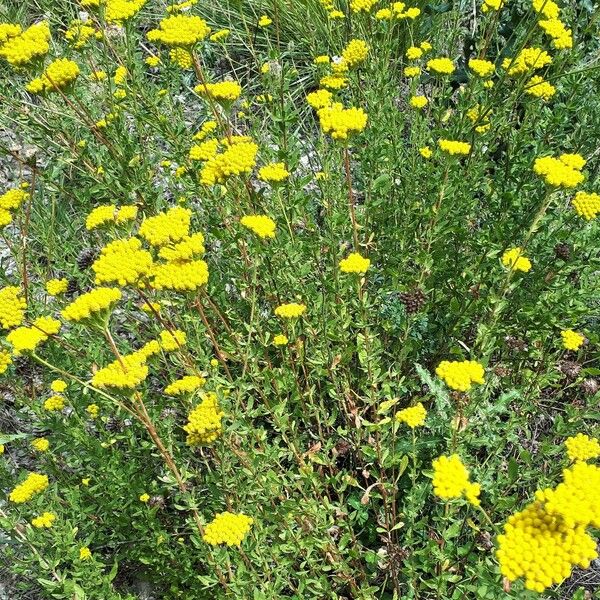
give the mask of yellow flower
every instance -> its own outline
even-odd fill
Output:
[[[121,25],[135,16],[144,6],[147,0],[106,0],[104,15],[107,22]]]
[[[86,411],[92,420],[98,417],[100,411],[100,407],[96,404],[90,404],[86,407]]]
[[[257,24],[261,27],[268,27],[271,23],[272,25],[272,21],[268,16],[265,15],[261,16]]]
[[[600,194],[579,191],[572,200],[572,205],[578,215],[589,221],[597,217],[600,212]]]
[[[368,269],[370,265],[370,259],[362,257],[359,253],[355,252],[348,255],[348,257],[340,261],[340,270],[345,273],[351,273],[364,274]]]
[[[150,499],[150,498],[149,494],[145,493],[144,493],[139,496],[139,498],[140,502],[145,503],[147,503]]]
[[[428,159],[432,157],[433,153],[430,147],[429,146],[425,146],[420,148],[419,147],[419,152],[423,158]]]
[[[468,61],[468,65],[471,70],[481,78],[485,78],[491,76],[494,72],[495,68],[493,63],[491,61],[480,59],[471,59]]]
[[[79,553],[79,559],[83,561],[91,559],[92,555],[90,549],[87,547],[81,547]]]
[[[397,412],[395,416],[396,421],[405,423],[411,428],[413,429],[424,424],[427,414],[427,412],[422,403],[417,404]]]
[[[36,439],[32,441],[32,447],[36,450],[40,452],[45,452],[49,449],[50,445],[49,440],[45,438],[36,438]]]
[[[195,376],[187,376],[172,382],[164,390],[166,394],[175,396],[193,392],[204,385],[206,381],[203,377]]]
[[[290,303],[286,304],[283,304],[277,307],[274,312],[278,316],[284,318],[296,318],[301,316],[305,313],[306,309],[306,305],[297,303]]]
[[[366,60],[369,50],[369,46],[363,40],[357,39],[352,39],[347,45],[342,52],[342,59],[344,64],[351,68],[357,66]]]
[[[211,32],[205,20],[197,16],[185,15],[174,15],[166,18],[160,21],[158,29],[150,30],[147,34],[148,40],[152,42],[159,42],[169,46],[190,48],[203,39]]]
[[[441,150],[451,155],[467,155],[471,150],[471,145],[465,142],[449,140],[445,139],[438,139],[438,145]]]
[[[576,436],[567,438],[565,442],[568,457],[572,461],[586,461],[590,459],[594,459],[600,457],[600,444],[597,439],[593,438],[579,432]]]
[[[445,75],[452,74],[455,70],[454,64],[450,58],[443,57],[439,58],[430,59],[427,63],[427,69],[436,73]]]
[[[484,369],[482,365],[476,361],[466,361],[442,361],[436,369],[436,373],[440,378],[444,380],[449,387],[457,391],[466,392],[470,390],[473,383],[484,384]]]
[[[28,474],[27,478],[20,484],[15,487],[9,494],[9,500],[17,504],[26,502],[37,494],[42,492],[49,486],[48,476],[33,472]]]
[[[556,88],[545,80],[540,76],[534,76],[529,81],[525,87],[524,92],[529,95],[540,98],[545,101],[546,101],[553,97],[556,92]]]
[[[43,405],[45,410],[50,412],[55,411],[60,411],[64,408],[65,404],[64,398],[59,395],[54,395],[45,400]]]
[[[474,484],[469,481],[469,471],[456,453],[450,456],[443,455],[434,460],[432,465],[434,470],[433,482],[434,494],[444,500],[448,500],[465,496],[468,501],[475,506],[479,506],[480,502],[479,498],[480,488],[478,484]]]
[[[418,95],[416,96],[412,96],[409,101],[411,106],[415,108],[420,109],[424,108],[428,103],[428,99],[424,96],[422,95]]]
[[[261,180],[272,183],[279,183],[288,178],[290,174],[285,167],[283,161],[266,165],[258,170],[258,175]]]
[[[253,519],[241,513],[237,514],[226,511],[216,515],[212,522],[206,525],[202,539],[211,545],[225,544],[228,546],[240,546],[243,540],[250,530],[253,523]]]
[[[210,40],[213,42],[221,42],[228,38],[230,34],[230,30],[228,29],[221,29],[210,36]]]
[[[121,299],[122,295],[118,288],[98,287],[76,298],[73,302],[66,306],[61,313],[64,319],[77,322],[105,312],[116,302]]]
[[[580,155],[564,154],[557,158],[548,156],[536,158],[533,169],[535,173],[542,176],[547,184],[554,187],[574,188],[584,180],[584,175],[580,172],[586,162]]]
[[[191,218],[191,210],[181,207],[176,206],[164,212],[152,217],[146,218],[142,223],[139,229],[139,235],[153,246],[162,246],[169,243],[179,241],[189,234],[189,230]]]
[[[532,265],[530,260],[522,255],[522,248],[517,247],[508,250],[504,252],[501,259],[504,266],[516,271],[529,272],[531,269]]]
[[[20,288],[15,286],[10,286],[0,289],[0,324],[5,330],[19,325],[23,322],[26,308],[26,302],[21,295],[22,293]]]
[[[196,406],[188,415],[188,422],[183,428],[187,435],[186,443],[190,446],[206,445],[211,443],[217,439],[222,431],[222,419],[224,414],[220,409],[217,402],[217,396],[212,391],[205,394],[201,403]]]
[[[32,525],[37,528],[52,528],[53,524],[56,519],[56,515],[52,513],[48,512],[44,512],[43,514],[36,517],[31,521]]]
[[[62,279],[52,279],[47,281],[46,286],[46,290],[50,296],[57,296],[67,291],[68,287],[68,280],[64,278]]]
[[[283,346],[288,344],[289,343],[289,339],[283,334],[278,334],[274,336],[273,340],[273,344],[276,346]]]
[[[144,62],[150,67],[154,68],[159,66],[161,61],[159,57],[154,55],[152,55],[145,58]]]
[[[332,103],[333,95],[331,92],[325,89],[319,89],[314,92],[309,93],[306,98],[307,102],[313,108],[318,110],[319,109],[329,105]]]
[[[324,133],[329,133],[333,139],[342,141],[347,140],[350,135],[361,132],[365,129],[367,122],[367,115],[362,108],[344,108],[341,103],[334,103],[319,109],[318,114],[321,127]]]
[[[417,66],[409,66],[411,67],[406,67],[404,70],[404,74],[405,76],[410,78],[417,77],[421,72],[421,68]]]
[[[53,392],[60,393],[64,392],[65,391],[67,387],[67,383],[63,380],[60,379],[56,379],[51,382],[50,388]]]
[[[51,37],[48,21],[42,21],[31,26],[23,32],[17,33],[14,25],[11,29],[5,27],[2,32],[2,36],[6,38],[0,46],[0,56],[6,60],[11,66],[18,68],[22,67],[34,60],[45,56],[48,52],[50,47],[49,44]]]
[[[583,344],[586,338],[581,334],[570,329],[561,331],[561,335],[563,343],[565,349],[574,351],[579,349]]]
[[[276,223],[269,217],[265,215],[248,215],[241,218],[240,223],[245,227],[252,231],[261,238],[274,238],[275,236]]]
[[[217,183],[222,183],[232,176],[250,173],[256,164],[256,155],[258,151],[258,146],[254,143],[249,141],[234,143],[223,152],[209,159],[204,165],[201,172],[200,177],[201,182],[206,185],[213,185]]]

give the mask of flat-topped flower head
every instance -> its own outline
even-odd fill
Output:
[[[446,57],[441,57],[430,59],[427,63],[427,69],[437,74],[443,75],[447,75],[452,74],[455,70],[455,66],[452,60]]]
[[[524,92],[529,95],[540,99],[544,101],[550,100],[556,94],[556,87],[543,79],[543,77],[537,75],[532,77],[524,88]]]
[[[334,140],[343,141],[347,140],[353,134],[359,133],[365,129],[367,122],[367,115],[362,108],[344,108],[341,103],[334,103],[320,109],[318,112],[321,127],[324,133],[329,133]]]
[[[533,169],[536,174],[540,175],[549,186],[556,187],[573,188],[583,182],[584,176],[581,171],[587,162],[579,154],[562,154],[557,158],[550,156],[536,158]]]
[[[107,22],[112,24],[121,25],[136,16],[146,3],[147,0],[106,0],[104,12],[104,16]]]
[[[504,266],[514,271],[529,272],[532,267],[531,261],[523,255],[523,249],[519,247],[515,247],[504,252],[501,261]]]
[[[497,11],[501,9],[505,4],[506,0],[483,0],[482,8],[482,12]]]
[[[413,406],[409,407],[397,412],[395,415],[395,419],[397,422],[404,423],[412,429],[424,425],[427,414],[426,410],[422,403],[419,403]]]
[[[189,48],[193,46],[207,37],[210,32],[210,28],[204,20],[197,16],[177,14],[161,20],[157,29],[150,30],[147,34],[148,40],[152,42],[158,42],[168,46]]]
[[[600,212],[600,194],[580,191],[575,196],[572,201],[572,205],[576,213],[580,216],[589,221],[597,217]]]
[[[232,103],[240,97],[242,89],[239,83],[232,81],[221,81],[223,82],[200,84],[194,88],[194,91],[203,97],[209,98],[217,102],[227,105]]]
[[[285,168],[285,164],[282,162],[276,162],[264,166],[259,169],[258,175],[261,180],[274,184],[280,183],[287,179],[290,175],[289,171]]]
[[[251,141],[240,141],[229,146],[221,153],[217,154],[204,163],[200,176],[200,182],[206,185],[213,185],[219,183],[224,183],[228,178],[250,173],[256,164],[256,157],[258,150],[258,145]]]
[[[345,258],[340,261],[340,270],[345,273],[349,273],[362,274],[366,273],[370,265],[370,259],[362,257],[359,253],[355,252],[350,254]]]
[[[52,527],[56,518],[56,514],[49,512],[44,512],[44,513],[32,519],[31,523],[33,527],[38,528],[44,528],[48,529]]]
[[[165,388],[165,393],[172,396],[176,396],[185,394],[189,394],[193,392],[204,385],[206,381],[203,377],[191,375],[174,381]]]
[[[438,139],[438,145],[441,150],[451,155],[468,155],[471,150],[471,146],[468,142],[457,141],[445,139]]]
[[[306,305],[298,303],[288,303],[278,306],[275,310],[275,315],[286,319],[297,318],[303,315],[306,311]]]
[[[177,206],[164,212],[152,217],[145,219],[142,223],[139,230],[139,235],[153,246],[162,246],[166,244],[179,241],[189,234],[189,230],[192,210]]]
[[[530,72],[541,69],[552,63],[552,58],[546,51],[541,48],[533,47],[529,47],[521,50],[519,54],[513,58],[505,58],[502,63],[502,67],[507,70],[509,76],[518,76]]]
[[[479,506],[480,502],[480,488],[479,484],[470,482],[469,477],[469,471],[456,453],[449,456],[443,455],[434,460],[432,464],[434,471],[433,482],[434,494],[444,500],[448,500],[456,498],[465,497],[469,503],[475,506]]]
[[[368,56],[369,47],[364,40],[356,39],[352,39],[347,45],[342,52],[342,56],[343,64],[350,68],[356,67],[364,62]]]
[[[308,104],[313,108],[317,110],[324,107],[329,106],[333,101],[333,94],[329,90],[323,89],[319,89],[315,91],[308,94],[306,98]]]
[[[46,290],[49,295],[53,296],[57,296],[62,294],[66,292],[68,288],[68,281],[65,277],[61,279],[51,279],[46,282]]]
[[[202,446],[210,444],[216,440],[222,433],[222,420],[224,416],[224,412],[219,407],[216,394],[213,392],[207,392],[204,396],[202,402],[195,407],[188,415],[188,422],[183,428],[187,434],[186,443],[190,446]]]
[[[240,222],[243,226],[252,231],[258,236],[263,239],[275,237],[276,223],[269,217],[265,215],[247,215],[241,218]]]
[[[23,321],[27,305],[25,300],[22,296],[22,291],[20,287],[12,286],[8,286],[0,289],[0,325],[5,329],[9,329],[20,325]]]
[[[36,94],[55,91],[64,89],[75,81],[80,73],[79,66],[74,61],[67,59],[57,59],[49,64],[44,71],[41,77],[33,79],[26,87],[27,91]]]
[[[423,109],[428,103],[429,102],[426,96],[422,95],[415,95],[417,96],[412,96],[409,101],[410,105],[414,108],[419,109]]]
[[[67,320],[76,322],[84,320],[96,315],[104,313],[110,309],[114,303],[121,299],[122,295],[118,288],[103,287],[99,287],[81,295],[63,309],[62,314],[63,318]]]
[[[241,513],[236,514],[226,511],[216,515],[214,519],[205,527],[205,531],[203,535],[203,540],[211,545],[225,544],[228,546],[240,546],[242,542],[250,530],[253,523],[253,519]]]
[[[490,61],[481,59],[469,59],[468,64],[469,68],[478,76],[482,78],[490,77],[494,73],[495,69],[494,63]]]
[[[561,331],[561,336],[564,348],[568,350],[574,351],[579,349],[583,344],[586,338],[581,334],[571,329],[566,329],[568,330]]]
[[[26,502],[46,489],[49,484],[48,477],[31,471],[23,482],[15,487],[9,494],[9,500],[17,504]]]
[[[42,21],[31,26],[27,29],[20,33],[12,35],[8,35],[5,27],[3,35],[7,38],[4,43],[0,46],[0,56],[6,60],[13,67],[20,68],[35,60],[39,59],[47,54],[50,48],[50,41],[51,37],[49,25],[47,21]]]
[[[567,455],[571,461],[585,461],[597,458],[600,456],[600,443],[596,438],[592,438],[579,432],[576,436],[570,437],[565,440],[565,446],[567,450]]]
[[[466,361],[442,361],[436,369],[436,374],[451,388],[458,391],[466,392],[471,389],[473,383],[480,384],[484,384],[484,369],[482,365],[476,361],[464,360]]]
[[[141,278],[148,276],[151,272],[153,265],[152,255],[142,247],[141,242],[137,237],[123,240],[118,239],[111,242],[102,249],[99,257],[92,265],[92,270],[95,272],[95,284],[115,283],[121,286],[137,284]]]

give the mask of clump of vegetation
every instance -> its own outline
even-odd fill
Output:
[[[594,530],[600,527],[598,392],[599,161],[596,140],[600,132],[598,6],[588,2],[560,6],[552,0],[484,0],[480,5],[372,0],[281,2],[164,3],[158,0],[38,0],[0,15],[2,138],[0,348],[4,401],[0,440],[0,545],[23,589],[62,599],[135,599],[135,582],[147,581],[157,598],[427,599],[564,597],[574,570],[587,569],[598,555]]]

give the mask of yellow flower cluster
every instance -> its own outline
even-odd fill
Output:
[[[170,383],[164,390],[166,394],[174,396],[190,393],[203,386],[206,381],[203,377],[195,376],[186,376]]]
[[[223,82],[201,84],[197,85],[193,90],[201,96],[206,97],[221,103],[227,104],[231,103],[240,97],[242,89],[239,83],[232,81],[221,81]]]
[[[210,33],[210,28],[204,20],[198,16],[184,15],[174,15],[160,21],[158,29],[150,30],[147,34],[148,40],[155,43],[159,42],[168,46],[183,47],[190,47],[202,40]]]
[[[219,141],[213,138],[192,146],[189,152],[189,156],[190,160],[202,161],[206,161],[214,157],[218,153],[219,147]]]
[[[46,341],[50,335],[58,333],[61,327],[61,322],[51,317],[41,317],[34,320],[31,327],[26,327],[22,326],[12,330],[6,337],[6,341],[12,346],[13,353],[16,357],[25,352],[32,352],[36,349],[38,345]]]
[[[231,33],[229,29],[221,29],[210,36],[210,41],[215,42],[221,42],[228,38],[230,34]]]
[[[241,513],[236,514],[226,511],[216,515],[213,520],[205,528],[203,536],[203,540],[211,545],[225,544],[228,546],[240,546],[243,540],[250,530],[253,523],[253,519]]]
[[[206,185],[213,185],[217,183],[223,183],[229,176],[240,175],[250,173],[256,163],[256,155],[258,151],[258,146],[253,142],[247,141],[234,143],[222,152],[209,159],[204,165],[201,172],[200,177],[201,182]]]
[[[152,256],[147,250],[143,249],[141,241],[135,237],[123,240],[118,239],[111,242],[102,249],[99,258],[91,265],[95,275],[95,284],[114,283],[120,286],[131,285],[138,283],[140,279],[150,274],[153,266]]]
[[[15,503],[23,503],[28,501],[35,495],[45,490],[49,484],[48,477],[31,471],[23,482],[15,487],[9,494],[9,500]]]
[[[588,526],[598,527],[600,523],[600,468],[583,462],[576,462],[573,466],[563,471],[563,481],[555,489],[547,488],[536,493],[536,500],[508,519],[502,535],[498,536],[498,549],[496,554],[499,561],[502,575],[511,581],[521,577],[525,578],[525,587],[540,593],[553,584],[557,584],[570,576],[573,565],[588,568],[591,561],[598,556],[594,539],[585,531]]]
[[[31,521],[32,526],[36,528],[52,528],[53,524],[56,519],[56,515],[52,513],[48,512],[44,512],[43,514],[36,517]]]
[[[46,438],[36,438],[36,439],[32,441],[32,447],[36,450],[40,452],[45,452],[49,449],[50,445],[49,440]]]
[[[162,246],[169,243],[182,240],[189,232],[191,217],[191,210],[181,207],[176,206],[164,212],[152,217],[146,218],[142,223],[139,229],[139,235],[153,246]]]
[[[146,362],[150,355],[142,349],[127,355],[123,355],[120,360],[116,360],[105,367],[97,371],[93,376],[91,381],[93,385],[101,389],[108,387],[120,389],[132,389],[144,381],[148,375],[148,367]],[[153,346],[152,350],[159,350]]]
[[[579,432],[576,436],[567,438],[565,441],[565,446],[567,450],[567,455],[571,461],[586,461],[590,459],[594,459],[600,457],[600,444],[597,439],[593,438]]]
[[[92,420],[98,417],[100,411],[100,407],[96,404],[90,404],[86,407],[86,411]]]
[[[517,76],[531,71],[540,69],[552,63],[552,59],[547,52],[540,48],[533,47],[523,48],[515,58],[505,58],[502,64],[502,68],[507,69],[509,76]]]
[[[470,390],[473,383],[484,384],[484,369],[482,365],[476,361],[464,360],[466,361],[442,361],[436,369],[436,374],[445,381],[450,388],[463,392]]]
[[[218,125],[216,121],[207,121],[203,123],[200,129],[193,137],[194,140],[201,141],[205,139],[205,138],[216,130]]]
[[[475,131],[478,133],[483,133],[489,130],[491,126],[489,119],[489,112],[483,117],[480,106],[476,105],[467,111],[467,118],[474,123],[478,123],[480,124],[475,126]]]
[[[79,66],[74,61],[67,59],[56,59],[47,66],[41,77],[33,79],[26,87],[27,91],[36,94],[65,88],[76,80],[80,72]]]
[[[184,262],[176,261],[163,264],[156,264],[152,273],[152,285],[156,290],[169,289],[179,291],[192,291],[207,283],[209,275],[207,262],[201,260],[193,260]]]
[[[370,12],[373,7],[377,2],[379,0],[350,0],[350,7],[351,11],[355,13],[366,12]]]
[[[12,215],[10,211],[18,209],[27,197],[27,193],[24,189],[16,188],[9,190],[0,196],[0,227],[4,227],[12,222]]]
[[[204,254],[205,250],[204,243],[204,237],[202,233],[198,232],[189,236],[185,236],[179,243],[165,245],[159,249],[159,257],[169,262],[184,261],[192,259],[195,256]]]
[[[81,560],[88,560],[92,558],[91,550],[87,547],[82,547],[81,549],[80,547],[79,558]]]
[[[284,162],[276,162],[264,166],[259,169],[258,175],[261,180],[272,183],[279,183],[288,178],[290,174],[285,167]]]
[[[121,25],[126,21],[134,17],[142,9],[146,2],[146,0],[106,0],[104,15],[107,22]]]
[[[313,108],[317,110],[331,104],[333,99],[333,94],[329,90],[323,89],[319,89],[313,92],[312,92],[307,95],[306,99],[309,105]]]
[[[321,127],[324,133],[329,133],[334,140],[347,140],[349,135],[363,131],[367,123],[367,115],[362,108],[350,107],[352,108],[344,108],[342,104],[337,102],[321,108],[318,112]]]
[[[302,316],[306,311],[306,305],[297,303],[287,303],[276,307],[275,311],[275,315],[284,318],[296,318]]]
[[[190,446],[208,445],[217,439],[222,431],[222,419],[224,414],[219,408],[215,392],[207,392],[204,397],[201,403],[196,406],[188,415],[188,422],[183,428],[187,434],[186,443]]]
[[[365,61],[368,55],[369,47],[365,41],[358,39],[352,39],[343,50],[341,55],[343,63],[349,68],[356,67]]]
[[[122,295],[118,288],[98,287],[80,296],[64,308],[61,314],[67,320],[76,322],[87,319],[96,314],[104,312],[110,308],[112,304],[121,299]]]
[[[5,23],[0,23],[0,44],[3,44],[9,39],[19,35],[22,31],[21,26],[17,24]]]
[[[581,334],[570,329],[561,331],[562,342],[565,349],[574,351],[580,348],[585,341],[585,337]]]
[[[138,209],[136,205],[125,205],[118,208],[114,205],[102,205],[93,209],[88,215],[86,219],[86,229],[91,230],[107,223],[112,223],[121,224],[134,219],[137,217]]]
[[[396,421],[407,424],[410,428],[414,429],[415,427],[422,426],[425,422],[427,411],[421,402],[413,406],[409,407],[397,412],[395,416]]]
[[[274,336],[273,340],[273,344],[276,346],[284,346],[288,344],[289,343],[289,339],[283,334],[278,334]]]
[[[600,212],[600,194],[580,191],[575,196],[572,202],[573,207],[578,215],[589,221],[597,217]]]
[[[60,411],[64,409],[65,403],[64,397],[58,395],[54,395],[45,400],[44,405],[44,409],[50,412],[55,411]]]
[[[456,141],[445,139],[438,139],[438,145],[441,150],[451,155],[467,155],[471,150],[471,145],[466,142]]]
[[[90,39],[102,39],[102,33],[98,31],[93,27],[83,22],[79,19],[75,19],[70,22],[69,26],[65,32],[65,38],[75,50],[83,49]]]
[[[167,7],[166,9],[168,13],[177,12],[183,11],[190,8],[198,3],[198,0],[184,0],[176,4],[173,4]]]
[[[5,350],[0,350],[0,375],[6,372],[8,368],[12,363],[11,354]]]
[[[0,325],[5,329],[9,329],[17,326],[23,323],[25,311],[27,306],[26,302],[21,296],[21,288],[14,286],[8,286],[0,290]]]
[[[351,253],[345,258],[340,261],[340,270],[345,273],[351,273],[364,274],[368,269],[370,265],[370,259],[362,257],[358,252]]]
[[[556,18],[552,19],[540,20],[538,24],[552,39],[552,44],[555,49],[568,49],[572,48],[573,44],[572,30],[567,28],[562,21]]]
[[[485,13],[492,10],[496,11],[501,9],[504,5],[506,0],[483,0],[482,11]]]
[[[58,379],[51,381],[51,384],[50,389],[56,393],[60,393],[64,392],[67,388],[67,384],[64,380]]]
[[[550,99],[556,94],[556,89],[553,85],[546,81],[540,76],[534,76],[529,81],[525,87],[524,92],[529,95],[540,98],[545,101]]]
[[[495,68],[494,64],[490,61],[481,59],[469,59],[468,64],[469,68],[477,75],[482,78],[486,78],[491,76],[494,72]]]
[[[324,75],[320,80],[319,84],[325,88],[328,88],[333,90],[337,90],[341,89],[345,87],[347,83],[347,79],[340,75]]]
[[[14,67],[22,67],[35,59],[45,56],[48,52],[50,47],[49,44],[51,37],[49,26],[46,20],[33,25],[18,35],[9,35],[0,48],[0,56],[4,58],[8,63]]]
[[[452,74],[455,70],[454,64],[452,60],[446,57],[437,58],[431,59],[427,62],[427,69],[436,73],[446,75]]]
[[[580,184],[584,179],[581,169],[585,166],[586,162],[580,155],[574,154],[562,154],[557,158],[550,156],[536,158],[533,169],[535,173],[543,177],[547,184],[554,187],[558,187],[573,188]]]
[[[46,282],[46,290],[49,295],[53,296],[57,296],[67,291],[68,287],[68,281],[65,277],[61,279],[51,279]]]
[[[164,330],[160,332],[160,346],[163,350],[167,352],[174,351],[179,349],[186,344],[187,339],[185,332],[176,329],[172,331]]]
[[[515,247],[504,252],[501,259],[502,265],[515,271],[529,272],[532,266],[531,261],[523,255],[523,250],[519,247]]]
[[[417,96],[412,96],[409,101],[410,104],[413,108],[420,109],[424,108],[428,103],[428,100],[426,96],[422,95],[415,95]]]
[[[384,8],[377,11],[375,18],[379,20],[400,19],[398,20],[409,19],[414,19],[419,16],[421,12],[419,8],[415,7],[407,7],[404,2],[394,2],[391,6],[391,8]]]
[[[480,502],[479,496],[481,489],[479,484],[470,482],[468,469],[462,462],[457,453],[449,456],[443,455],[434,460],[432,464],[434,472],[433,479],[434,494],[443,500],[447,500],[464,496],[468,502],[475,506],[479,506]]]
[[[276,223],[269,217],[265,215],[247,215],[241,218],[240,223],[245,227],[252,231],[261,238],[274,238],[275,236]]]
[[[268,27],[272,22],[272,21],[268,16],[264,15],[263,15],[259,18],[258,23],[259,27]]]

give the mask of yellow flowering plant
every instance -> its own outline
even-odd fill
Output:
[[[594,568],[600,522],[598,460],[598,262],[600,70],[594,68],[600,24],[588,2],[478,0],[474,3],[448,3],[316,0],[288,3],[121,0],[39,0],[3,6],[0,27],[0,235],[0,374],[4,399],[0,417],[0,512],[9,598],[138,600],[142,587],[154,598],[200,600],[299,598],[416,599],[480,598],[525,600],[575,589]]]

